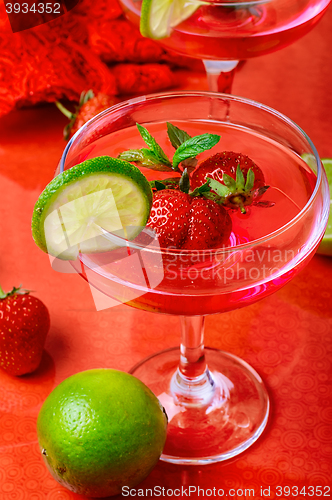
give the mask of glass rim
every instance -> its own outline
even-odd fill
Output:
[[[316,148],[310,138],[303,129],[292,120],[282,113],[266,105],[254,100],[235,95],[206,91],[173,91],[154,93],[132,98],[116,104],[98,114],[85,123],[74,135],[69,141],[64,150],[60,162],[60,173],[64,172],[64,165],[71,146],[77,137],[84,133],[88,126],[101,119],[101,118],[122,108],[149,101],[156,101],[168,98],[200,97],[211,98],[218,98],[225,101],[230,100],[260,109],[282,120],[298,132],[306,141],[310,147],[316,161],[317,167],[317,176],[315,186],[308,201],[295,217],[279,228],[269,234],[245,243],[232,246],[222,246],[224,247],[197,250],[189,249],[161,248],[147,247],[133,241],[127,240],[118,236],[117,239],[124,241],[121,246],[125,246],[153,253],[159,253],[167,255],[173,254],[198,255],[207,255],[224,253],[226,254],[247,249],[264,243],[282,234],[295,225],[310,209],[317,195],[320,184],[321,186],[323,168]]]

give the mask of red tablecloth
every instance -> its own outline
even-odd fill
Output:
[[[41,459],[36,437],[36,418],[43,402],[52,389],[65,378],[79,371],[99,367],[109,367],[125,370],[147,355],[179,343],[178,318],[145,313],[125,306],[96,312],[88,286],[78,275],[58,273],[52,270],[48,258],[33,243],[30,231],[30,223],[33,206],[41,191],[51,178],[63,149],[62,129],[66,121],[54,106],[15,111],[0,120],[0,283],[4,290],[21,283],[43,300],[50,310],[52,324],[41,366],[33,375],[13,379],[0,369],[0,500],[69,500],[81,498],[62,487],[49,475]],[[332,496],[332,307],[332,258],[316,255],[305,270],[279,292],[249,307],[207,319],[206,345],[231,351],[252,364],[265,380],[272,402],[271,416],[266,430],[257,443],[235,459],[211,466],[187,467],[159,463],[150,475],[138,488],[160,487],[152,497],[165,496],[183,487],[180,497],[207,498],[223,494],[235,498],[315,498]],[[277,53],[248,61],[236,74],[233,93],[260,101],[281,111],[300,125],[312,139],[322,157],[332,157],[332,69],[331,58],[332,36],[332,11],[331,7],[318,26],[302,40]],[[208,89],[204,74],[179,71],[179,87],[185,89]],[[286,486],[294,487],[287,496],[287,490]]]

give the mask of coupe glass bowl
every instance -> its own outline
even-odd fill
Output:
[[[259,374],[243,360],[230,353],[204,347],[204,319],[207,315],[225,312],[251,304],[275,292],[295,276],[308,262],[313,255],[324,233],[328,216],[330,200],[327,180],[316,149],[306,134],[292,121],[278,112],[256,102],[230,95],[205,92],[176,92],[139,97],[119,104],[103,112],[84,125],[69,142],[61,159],[59,170],[63,171],[89,158],[104,155],[116,156],[124,150],[144,146],[135,124],[139,123],[160,136],[164,150],[170,155],[174,152],[163,130],[166,121],[175,124],[193,135],[205,132],[219,133],[221,140],[213,150],[202,153],[199,159],[203,159],[218,151],[231,150],[246,154],[262,168],[269,190],[264,194],[265,206],[250,207],[246,215],[232,211],[233,231],[226,247],[203,250],[160,249],[155,233],[145,229],[134,241],[127,241],[123,234],[114,235],[102,230],[101,237],[114,242],[114,250],[102,253],[80,254],[73,267],[88,281],[98,297],[105,297],[109,307],[122,303],[147,311],[181,316],[181,348],[171,348],[151,356],[134,367],[131,372],[152,389],[164,406],[169,418],[168,435],[162,459],[173,463],[204,464],[228,459],[248,448],[263,432],[269,416],[269,397]],[[144,168],[144,172],[150,180],[165,175]],[[223,322],[223,315],[215,317],[215,321]]]

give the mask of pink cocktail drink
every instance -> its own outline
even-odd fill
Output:
[[[220,142],[210,151],[203,152],[199,158],[200,162],[215,153],[223,151],[240,151],[250,157],[263,171],[266,183],[270,186],[264,197],[269,203],[270,207],[254,206],[248,207],[246,215],[239,210],[231,210],[232,234],[227,244],[230,248],[226,251],[222,249],[191,252],[169,248],[164,250],[163,261],[163,279],[156,287],[126,303],[131,306],[151,311],[179,315],[215,314],[247,305],[272,293],[285,284],[306,262],[298,263],[297,254],[294,248],[294,241],[302,238],[304,242],[307,235],[303,228],[290,229],[280,238],[266,238],[296,217],[305,206],[313,193],[317,179],[315,174],[300,156],[271,139],[230,124],[218,124],[206,122],[196,123],[173,121],[172,123],[192,136],[208,132],[222,136]],[[116,157],[130,146],[133,150],[143,147],[144,143],[135,125],[99,139],[80,153],[85,159],[105,155]],[[98,286],[109,288],[114,265],[112,256],[104,253],[86,257],[84,261],[99,267],[103,275]],[[148,125],[149,131],[170,158],[174,151],[167,136],[165,121]],[[128,276],[125,282],[117,280],[113,282],[113,298],[120,298],[124,287],[135,287],[135,279]],[[160,173],[141,167],[142,171],[149,180],[162,179],[173,175],[169,173]],[[309,251],[306,260],[312,257]],[[112,265],[106,264],[110,258]],[[178,299],[180,289],[181,300]]]

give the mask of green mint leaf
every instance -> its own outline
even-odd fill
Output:
[[[237,166],[236,175],[236,191],[244,191],[245,187],[245,181],[243,173],[240,167],[240,165]]]
[[[185,131],[180,129],[167,121],[167,133],[172,145],[176,150],[182,144],[192,137]],[[188,174],[190,174],[195,168],[197,164],[197,159],[194,157],[190,157],[185,159],[182,163],[183,163],[183,167],[188,169]]]
[[[247,173],[247,177],[245,187],[245,191],[250,191],[253,189],[255,177],[254,172],[251,170],[253,169],[249,169]]]
[[[155,182],[155,187],[158,191],[161,190],[165,189],[166,185],[161,182],[157,180]]]
[[[155,156],[159,161],[159,163],[162,163],[166,165],[171,165],[171,163],[166,155],[155,139],[153,138],[146,128],[141,125],[137,123],[137,127],[143,139],[152,152],[153,152]]]
[[[138,150],[128,150],[124,151],[118,155],[118,158],[123,160],[135,162],[139,162],[141,163],[144,159],[144,154],[142,150],[140,149],[136,149]]]
[[[160,190],[167,188],[166,187],[164,183],[158,180],[151,180],[153,181],[149,181],[149,182],[151,189],[155,189]]]
[[[160,162],[159,158],[150,150],[146,148],[141,149],[124,151],[118,155],[118,158],[124,160],[131,162],[135,162],[141,166],[154,170],[159,171],[172,171],[171,166],[167,166]]]
[[[180,177],[174,177],[173,178],[169,178],[163,179],[163,182],[166,186],[166,188],[174,188],[178,186],[179,186]]]
[[[209,185],[211,189],[212,190],[220,196],[224,198],[230,194],[231,194],[230,189],[229,191],[228,187],[213,179],[209,178],[208,179]]]
[[[183,173],[180,179],[179,184],[180,190],[184,192],[185,193],[189,193],[190,187],[190,179],[188,174],[187,169],[184,169]]]
[[[182,130],[168,122],[167,123],[167,133],[173,147],[176,149],[183,143],[192,137],[186,132]]]
[[[208,181],[206,182],[198,188],[197,188],[200,194],[202,194],[202,193],[210,191],[210,186]]]
[[[179,182],[180,178],[178,177],[174,177],[172,178],[168,178],[161,180],[163,181],[157,180],[153,180],[149,182],[151,187],[151,188],[155,188],[158,189],[157,185],[161,185],[161,183],[164,187],[161,189],[173,189],[179,185]]]
[[[200,153],[210,149],[218,143],[220,139],[220,136],[212,134],[208,133],[196,136],[189,139],[180,145],[176,151],[173,157],[173,169],[177,171],[179,163],[185,160],[185,159],[194,157]]]

